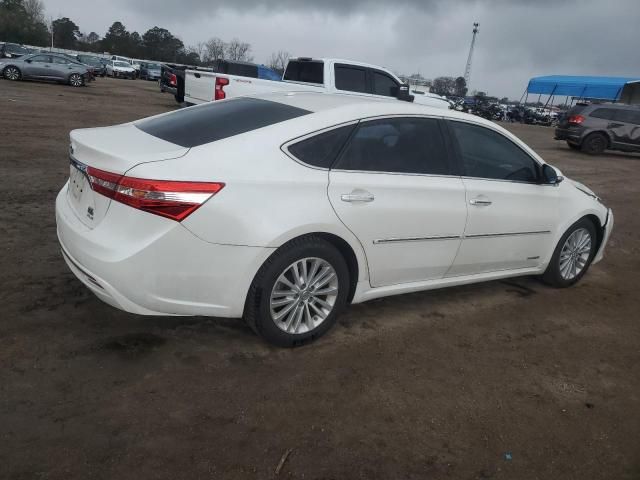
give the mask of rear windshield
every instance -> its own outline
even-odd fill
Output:
[[[136,122],[136,127],[148,134],[169,142],[188,148],[195,147],[278,123],[311,113],[306,110],[275,102],[250,98],[239,98],[226,101],[209,103],[202,106],[182,109],[160,117]]]
[[[309,83],[324,84],[324,63],[321,61],[297,60],[291,60],[287,65],[284,76],[284,80]]]

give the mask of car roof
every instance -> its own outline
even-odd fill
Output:
[[[288,92],[278,92],[255,95],[251,97],[289,105],[315,113],[334,111],[347,121],[350,117],[355,119],[373,116],[394,115],[418,115],[435,116],[446,118],[460,119],[493,126],[492,122],[476,116],[448,109],[439,108],[398,100],[394,98],[378,98],[369,96],[346,94],[332,94],[319,92],[292,91]]]

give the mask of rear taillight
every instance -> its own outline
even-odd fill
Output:
[[[196,210],[211,197],[220,191],[226,184],[218,182],[196,182],[153,180],[128,177],[97,169],[93,167],[88,167],[87,172],[92,188],[96,192],[114,200],[140,210],[162,216],[179,222],[183,220]]]
[[[220,77],[216,77],[215,86],[214,100],[221,100],[226,98],[226,94],[224,91],[224,86],[227,86],[229,83],[229,79],[227,78]]]
[[[584,116],[580,115],[571,115],[573,116],[569,116],[567,120],[569,124],[573,124],[578,125],[584,122],[585,118]]]
[[[168,76],[169,78],[169,84],[172,86],[177,86],[177,77],[175,74],[171,73],[170,72]]]

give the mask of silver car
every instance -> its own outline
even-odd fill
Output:
[[[62,55],[58,55],[51,53],[39,53],[21,56],[20,58],[3,59],[0,65],[0,69],[4,78],[8,80],[17,80],[24,79],[45,80],[62,82],[72,86],[77,87],[84,85],[88,74],[87,67],[77,63]]]

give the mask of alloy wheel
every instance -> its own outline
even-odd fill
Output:
[[[338,276],[333,266],[324,259],[313,257],[309,257],[298,260],[286,268],[277,279],[270,295],[270,311],[272,320],[279,329],[291,334],[300,334],[308,332],[318,327],[330,314],[334,308],[339,290]]]
[[[20,73],[18,69],[14,67],[7,67],[4,72],[4,76],[9,80],[18,80],[20,76]]]
[[[69,81],[72,86],[77,87],[81,86],[82,84],[82,77],[78,74],[72,74],[70,77]]]
[[[568,280],[572,280],[583,271],[587,264],[591,253],[592,243],[592,238],[590,232],[584,228],[579,228],[572,233],[567,239],[561,250],[559,259],[560,265],[560,273],[563,279]]]

